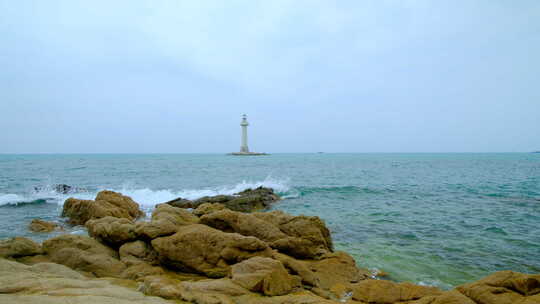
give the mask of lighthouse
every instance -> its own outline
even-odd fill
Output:
[[[247,140],[248,142],[247,130],[247,126],[248,128],[249,124],[247,120],[247,115],[243,113],[242,118],[240,125],[241,127],[241,141],[240,152],[236,152],[230,153],[230,155],[243,156],[252,156],[263,155],[267,155],[266,153],[250,152],[249,150]]]
[[[247,126],[249,126],[249,123],[247,122],[247,118],[246,114],[243,114],[241,123],[240,125],[242,129],[241,143],[240,152],[243,153],[249,153],[249,149],[247,143]]]

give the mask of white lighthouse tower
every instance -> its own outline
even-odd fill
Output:
[[[248,115],[244,114],[242,116],[242,120],[240,124],[241,128],[242,128],[241,139],[241,143],[240,152],[234,152],[229,154],[233,155],[237,155],[240,156],[249,155],[253,156],[260,155],[266,155],[266,153],[264,153],[250,152],[248,146],[247,139],[248,141],[247,134],[247,128],[249,124],[247,120],[247,116]]]
[[[242,127],[242,132],[241,143],[240,152],[243,153],[249,153],[249,149],[247,143],[247,126],[249,126],[249,123],[247,122],[247,118],[246,114],[243,114],[242,119],[240,126]]]

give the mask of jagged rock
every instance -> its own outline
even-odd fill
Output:
[[[443,292],[438,289],[439,288],[416,285],[409,283],[396,283],[389,281],[368,279],[370,280],[364,280],[352,286],[353,294],[353,299],[368,303],[379,304],[385,304],[417,300],[427,296],[439,295]]]
[[[540,300],[540,274],[531,275],[507,271],[501,271],[493,274],[478,281],[471,283],[459,286],[456,289],[471,299],[476,303],[481,304],[489,304],[524,303],[540,303],[533,301]]]
[[[248,214],[225,209],[207,214],[201,217],[201,223],[205,224],[220,230],[230,232],[236,232],[248,236],[254,236],[268,243],[271,247],[279,250],[279,251],[298,258],[318,258],[332,251],[332,243],[329,231],[322,220],[318,217],[298,216],[294,216],[286,214],[280,211],[276,211],[264,213],[256,213]]]
[[[254,189],[250,189],[237,193],[234,195],[219,195],[208,197],[203,197],[194,201],[181,198],[178,198],[165,203],[180,208],[197,208],[201,205],[207,203],[213,204],[214,203],[218,203],[222,204],[227,208],[235,211],[248,212],[265,209],[269,207],[273,203],[281,199],[274,193],[273,189],[262,187]]]
[[[308,263],[301,261],[295,259],[286,255],[278,253],[274,253],[273,258],[279,261],[288,269],[291,274],[300,276],[302,284],[310,286],[315,287],[320,285],[319,276],[308,267]]]
[[[97,303],[104,304],[164,304],[169,302],[161,298],[146,296],[134,290],[135,284],[132,289],[123,286],[115,285],[106,280],[85,278],[80,274],[64,266],[51,263],[44,263],[28,266],[16,262],[0,259],[0,303],[7,303],[28,304],[32,303],[49,304],[93,304]]]
[[[109,216],[133,220],[144,214],[139,209],[139,205],[129,197],[116,192],[104,190],[98,193],[95,200],[82,200],[73,198],[69,198],[65,201],[63,206],[62,217],[69,217],[69,222],[74,225],[84,225],[89,219],[97,219]]]
[[[119,218],[108,216],[101,218],[87,221],[85,225],[88,229],[89,235],[101,242],[114,247],[118,247],[125,243],[137,239],[138,235],[135,230],[135,224],[131,221],[125,218]]]
[[[137,234],[144,236],[148,239],[153,239],[157,237],[170,235],[176,233],[181,226],[199,223],[199,218],[188,211],[184,209],[178,208],[165,204],[159,204],[152,214],[151,222],[141,222],[137,223],[136,230]]]
[[[76,235],[63,235],[47,240],[43,244],[43,249],[53,262],[61,264],[80,271],[100,277],[120,277],[125,268],[125,264],[117,259],[118,255],[113,249],[105,246],[92,238]]]
[[[230,265],[254,256],[270,256],[271,252],[268,246],[263,242],[256,238],[243,236],[235,233],[225,233],[207,226],[198,224],[184,226],[174,235],[154,239],[151,243],[153,248],[158,252],[161,263],[171,268],[186,272],[191,272],[202,273],[209,277],[216,278],[226,276],[229,271]]]
[[[295,286],[293,278],[289,274],[281,262],[270,258],[262,257],[254,257],[233,265],[231,269],[231,276],[233,282],[249,290],[262,293],[269,296],[285,295],[291,291]]]
[[[134,265],[140,263],[147,263],[151,265],[158,265],[159,263],[157,250],[156,252],[151,245],[143,241],[139,240],[133,242],[127,243],[121,246],[119,249],[120,260],[129,266]]]
[[[194,293],[207,294],[220,294],[230,296],[238,296],[248,294],[249,290],[237,284],[228,278],[221,278],[223,279],[207,280],[201,280],[193,282],[186,281],[181,283],[183,290],[184,294],[189,293],[196,294]]]
[[[0,241],[0,257],[17,258],[28,256],[32,256],[37,255],[42,253],[42,249],[40,245],[33,241],[27,238],[23,237],[16,237]]]
[[[51,232],[60,227],[59,226],[59,225],[53,222],[49,222],[38,219],[33,219],[29,225],[29,230],[35,232]]]
[[[226,208],[224,204],[218,203],[204,203],[200,205],[194,210],[193,209],[193,214],[200,217],[206,214],[208,214],[225,209]]]

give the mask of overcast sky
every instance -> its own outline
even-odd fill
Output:
[[[248,113],[250,150],[269,152],[446,152],[525,151],[540,150],[540,1],[470,1],[331,1],[299,0],[233,1],[51,1],[0,0],[0,153],[141,152],[228,152],[239,150],[241,114]]]

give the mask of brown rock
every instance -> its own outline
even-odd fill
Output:
[[[182,299],[182,290],[180,286],[181,281],[171,278],[167,276],[159,275],[161,276],[151,276],[145,277],[143,287],[142,289],[145,294],[150,295],[157,296],[166,299]]]
[[[134,264],[128,267],[124,270],[120,276],[122,278],[137,281],[144,281],[146,277],[156,275],[161,275],[165,274],[165,270],[161,267],[157,266],[153,266],[146,263],[142,262],[140,263]]]
[[[194,210],[193,209],[193,214],[200,217],[200,216],[208,214],[225,209],[226,208],[224,204],[218,203],[204,203],[200,205]]]
[[[33,219],[29,225],[29,230],[35,232],[51,232],[58,228],[59,228],[58,224],[51,222],[44,221],[39,219]]]
[[[103,245],[92,238],[75,235],[63,235],[58,237],[47,240],[43,243],[43,249],[53,262],[61,264],[80,271],[100,277],[120,277],[126,267],[122,262],[117,259],[117,253],[113,250]]]
[[[121,246],[119,249],[120,260],[129,266],[134,265],[140,263],[147,263],[151,265],[159,265],[158,254],[151,245],[143,241],[138,240],[133,242],[127,243]]]
[[[151,222],[141,222],[137,223],[136,230],[137,234],[144,236],[148,239],[153,239],[157,237],[171,235],[177,232],[179,228],[185,225],[195,224],[199,222],[199,218],[187,210],[170,206],[166,204],[159,204],[152,214]]]
[[[234,299],[236,304],[250,304],[254,303],[259,304],[334,304],[341,303],[335,301],[327,300],[316,295],[308,291],[301,291],[282,296],[267,297],[263,297],[255,295],[246,295],[237,297]],[[345,303],[354,303],[349,301],[348,301]],[[363,303],[357,303],[360,304],[365,304]]]
[[[89,219],[97,219],[109,216],[133,220],[144,214],[139,209],[139,205],[133,201],[130,197],[121,195],[122,194],[106,190],[98,193],[95,201],[89,200],[81,200],[73,198],[68,198],[64,204],[62,214],[63,217],[69,217],[69,222],[74,225],[84,225]]]
[[[186,281],[181,283],[182,289],[183,287],[184,294],[188,293],[197,294],[195,293],[206,294],[220,294],[228,296],[237,296],[247,294],[250,292],[241,286],[237,284],[228,278],[221,278],[223,279],[207,280],[201,280],[193,282]]]
[[[274,253],[273,258],[281,262],[288,270],[291,274],[300,276],[302,283],[306,285],[313,286],[319,286],[320,284],[318,275],[311,270],[308,266],[309,264],[305,262],[296,260],[296,259],[280,253]]]
[[[0,241],[0,257],[17,258],[28,256],[32,256],[37,255],[42,253],[42,249],[40,245],[31,240],[27,238],[21,237],[16,237]]]
[[[317,217],[299,216],[294,216],[286,214],[280,211],[276,211],[265,213],[256,213],[248,214],[225,209],[207,214],[201,217],[201,223],[226,232],[234,232],[249,236],[254,236],[266,242],[273,248],[277,249],[281,252],[299,258],[318,258],[332,251],[332,243],[329,231],[322,220]]]
[[[369,272],[358,268],[354,259],[348,254],[344,252],[338,251],[337,252],[326,255],[323,259],[314,261],[304,261],[305,265],[311,270],[319,284],[318,286],[329,291],[335,284],[342,284],[347,285],[361,281],[369,278]]]
[[[353,299],[368,303],[380,304],[384,304],[409,301],[421,299],[423,297],[437,295],[442,293],[440,290],[434,287],[429,287],[411,284],[412,283],[399,283],[401,284],[383,280],[373,280],[371,279],[362,281],[352,286],[353,292]]]
[[[28,266],[16,262],[0,259],[0,303],[35,304],[93,304],[97,303],[104,304],[164,304],[169,302],[161,298],[146,296],[132,288],[116,285],[107,280],[99,279],[89,279],[74,271],[64,266],[52,263],[44,263]]]
[[[139,235],[135,232],[135,224],[131,221],[125,218],[119,218],[108,216],[101,218],[87,221],[85,225],[88,229],[88,234],[101,242],[114,247],[118,247],[127,242],[135,240]]]
[[[295,286],[293,278],[288,273],[282,263],[274,259],[263,257],[254,257],[236,264],[232,266],[231,271],[232,281],[237,284],[245,288],[255,292],[259,292],[269,296],[283,295],[289,293]]]
[[[165,203],[180,208],[197,208],[201,205],[207,203],[213,204],[218,203],[222,204],[227,208],[235,211],[246,212],[251,212],[268,208],[273,203],[281,199],[269,188],[260,187],[255,189],[248,189],[233,195],[219,195],[208,197],[203,197],[194,201],[178,198]]]
[[[423,297],[419,300],[413,302],[410,304],[476,304],[476,303],[462,294],[456,290],[451,290],[453,291],[444,292],[440,295],[434,296],[427,296]]]
[[[194,224],[185,226],[172,236],[162,237],[152,240],[152,247],[158,252],[160,260],[166,266],[186,272],[191,272],[202,273],[209,277],[216,278],[226,276],[229,271],[230,265],[255,256],[269,256],[271,253],[267,245],[258,239],[253,237],[247,237],[234,233],[225,233],[207,226],[198,224]]]
[[[459,286],[455,288],[478,304],[488,304],[525,303],[533,296],[540,293],[540,274],[532,275],[525,274],[508,271],[501,271],[475,282]]]

